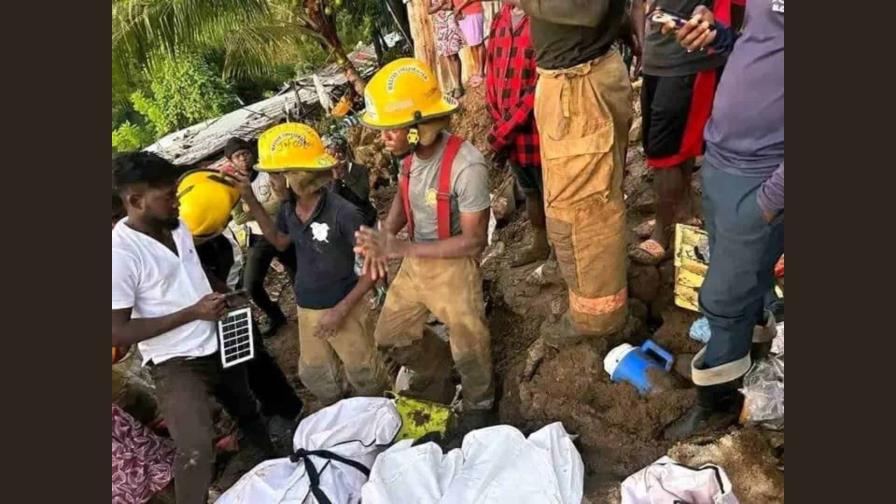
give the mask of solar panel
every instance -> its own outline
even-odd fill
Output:
[[[224,318],[218,321],[218,333],[221,358],[223,367],[226,368],[250,360],[254,357],[254,347],[252,329],[251,308],[245,307],[228,312]]]

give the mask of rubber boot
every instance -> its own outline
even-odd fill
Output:
[[[667,427],[663,434],[666,440],[677,441],[702,432],[724,428],[736,422],[743,404],[743,397],[738,390],[744,376],[751,367],[752,363],[749,353],[736,360],[709,368],[704,367],[704,356],[706,351],[705,347],[696,354],[691,362],[691,379],[697,387],[697,403],[677,420]]]
[[[669,441],[679,441],[697,434],[725,428],[736,423],[740,411],[743,403],[743,397],[738,390],[741,380],[740,379],[729,382],[713,385],[697,387],[697,403],[674,422],[667,427],[664,432],[664,438]]]
[[[765,324],[754,326],[750,356],[752,361],[756,362],[766,357],[770,352],[773,340],[777,334],[775,314],[770,311],[765,311]]]

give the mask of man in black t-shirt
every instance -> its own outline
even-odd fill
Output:
[[[342,366],[357,395],[378,396],[388,387],[388,380],[375,348],[372,332],[367,321],[367,309],[362,300],[375,284],[369,275],[358,276],[355,269],[355,233],[364,222],[361,211],[341,196],[327,189],[332,179],[331,171],[338,162],[325,152],[319,136],[310,126],[290,123],[276,126],[265,132],[259,140],[261,161],[258,170],[274,172],[273,177],[284,175],[291,192],[290,199],[282,204],[274,222],[255,197],[247,177],[235,174],[243,198],[262,230],[266,239],[280,251],[295,245],[297,258],[297,281],[294,286],[299,328],[299,376],[305,386],[326,406],[345,397],[340,372]]]

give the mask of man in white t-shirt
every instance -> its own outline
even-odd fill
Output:
[[[175,488],[178,503],[205,504],[214,473],[213,422],[209,394],[213,394],[239,424],[250,454],[260,459],[274,452],[247,382],[244,365],[222,370],[219,357],[215,322],[226,313],[227,306],[224,294],[213,293],[194,246],[191,234],[179,218],[176,184],[179,169],[153,153],[137,152],[122,155],[113,160],[113,182],[123,199],[127,214],[112,230],[112,344],[118,346],[136,344],[155,381],[163,415],[177,447],[175,466]]]

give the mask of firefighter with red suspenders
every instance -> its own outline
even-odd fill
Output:
[[[401,160],[400,188],[380,231],[362,227],[358,234],[357,251],[365,256],[365,271],[372,270],[375,278],[385,276],[387,259],[403,258],[400,270],[390,286],[375,332],[377,346],[409,371],[410,381],[406,395],[446,403],[451,401],[454,391],[450,381],[452,361],[461,379],[463,408],[456,434],[485,426],[490,422],[494,399],[490,336],[485,317],[479,257],[487,243],[490,201],[486,160],[472,144],[446,131],[452,114],[458,110],[457,100],[442,94],[432,70],[419,60],[404,57],[384,66],[370,81],[365,90],[366,109],[360,120],[365,126],[379,130],[387,149]],[[448,344],[426,326],[430,312],[448,327]],[[395,235],[407,225],[409,241],[398,239]]]

